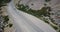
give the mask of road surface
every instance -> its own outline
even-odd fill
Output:
[[[16,9],[14,5],[13,0],[8,4],[7,10],[8,14],[13,22],[14,25],[16,29],[16,32],[56,32],[52,27],[43,21],[33,16],[23,12]]]

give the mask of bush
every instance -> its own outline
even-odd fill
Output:
[[[8,3],[12,0],[0,0],[0,7],[8,5],[6,4]]]
[[[9,27],[12,27],[13,25],[14,24],[9,24]]]
[[[35,16],[42,16],[40,15],[49,16],[50,15],[48,11],[47,12],[47,7],[42,7],[41,10],[37,10],[37,11],[29,8],[30,7],[26,5],[25,7],[23,4],[18,5],[19,8],[18,9],[22,11],[27,12],[29,14],[31,14]],[[28,12],[27,10],[28,9]]]
[[[50,0],[45,0],[45,2],[48,2],[52,0]]]
[[[3,16],[4,20],[4,23],[8,23],[9,19],[9,17],[7,16]]]
[[[48,11],[52,11],[51,7],[47,7]]]
[[[37,11],[38,15],[42,15],[46,16],[48,13],[47,8],[46,7],[42,7],[41,10],[39,10]]]
[[[58,27],[51,25],[56,31],[58,28]]]

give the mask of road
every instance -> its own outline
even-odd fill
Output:
[[[16,29],[16,32],[56,32],[52,27],[43,21],[33,16],[23,12],[16,9],[14,5],[13,0],[8,4],[7,10],[8,14],[13,22],[14,25]]]

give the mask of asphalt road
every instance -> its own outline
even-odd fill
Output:
[[[56,32],[53,28],[43,21],[33,16],[23,12],[16,9],[12,0],[8,5],[7,10],[9,17],[10,15],[11,20],[13,20],[13,23],[16,29],[16,32]]]

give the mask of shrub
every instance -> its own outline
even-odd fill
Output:
[[[48,2],[52,0],[50,0],[45,0],[45,2]]]
[[[14,24],[9,24],[9,27],[12,27],[13,25]]]

